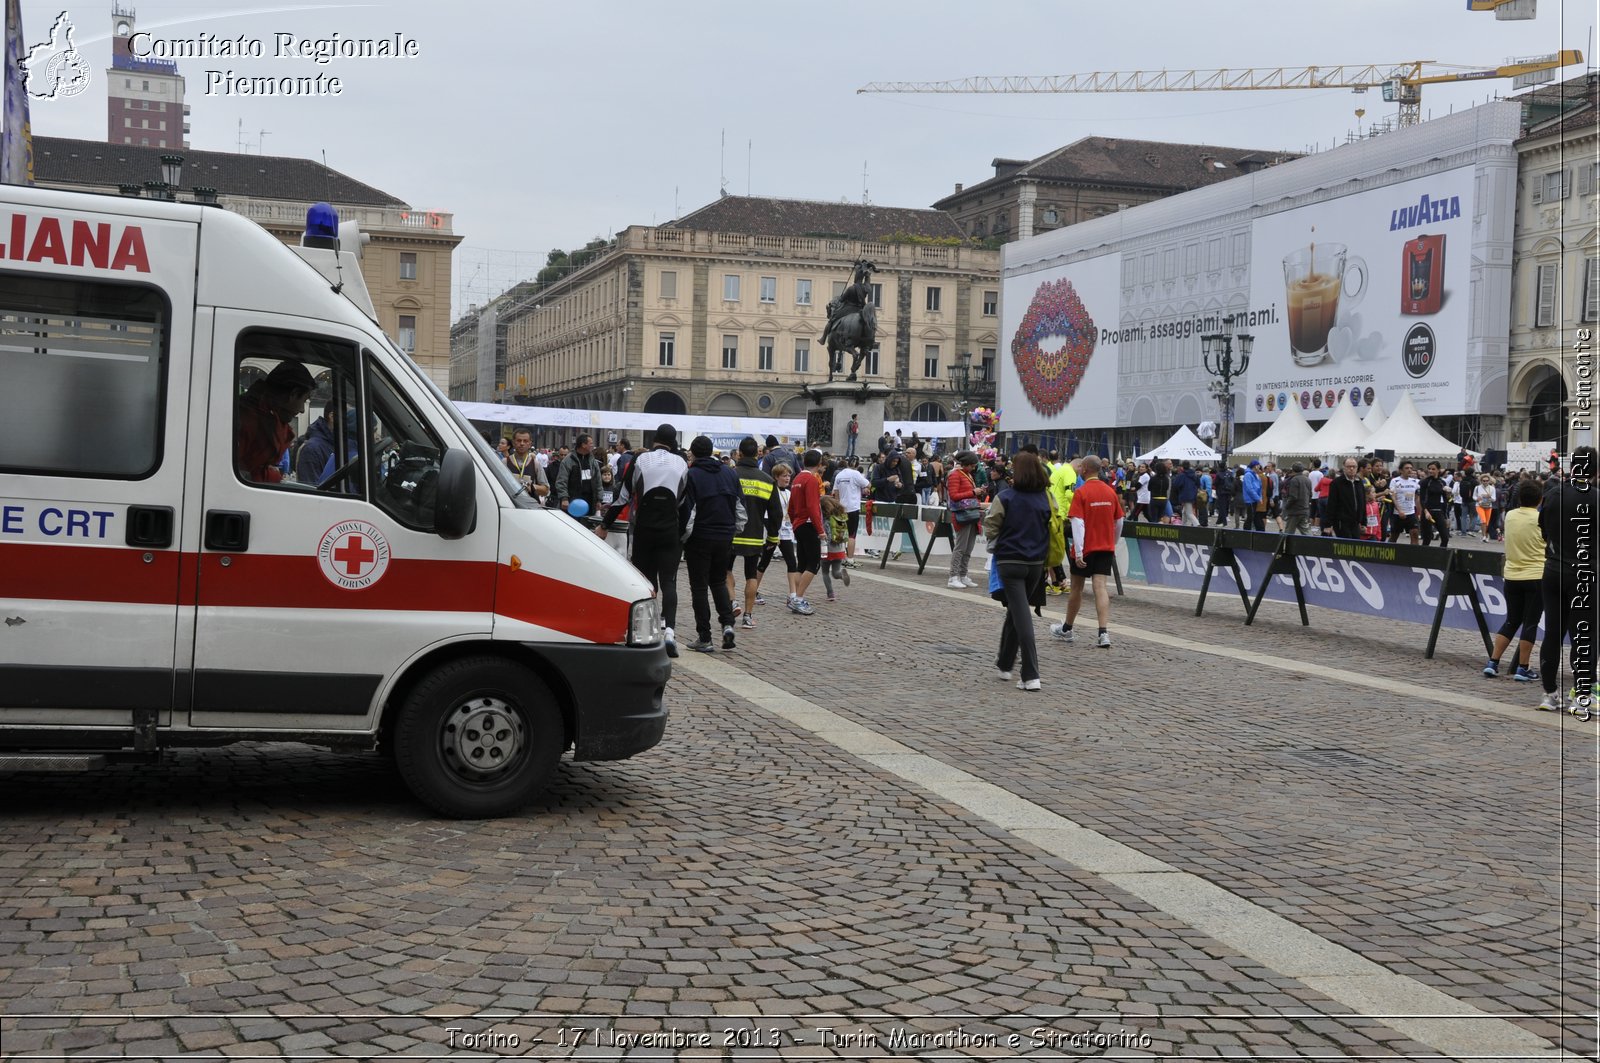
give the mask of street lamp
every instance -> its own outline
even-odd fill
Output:
[[[962,353],[949,367],[948,372],[952,386],[958,393],[957,414],[964,421],[972,391],[972,380],[971,371],[972,355],[970,351]]]
[[[183,156],[175,154],[162,154],[160,158],[162,179],[168,190],[168,199],[176,199],[176,191],[181,185],[181,179],[183,163]]]
[[[1224,465],[1231,449],[1234,406],[1233,381],[1247,372],[1254,336],[1247,334],[1236,334],[1237,318],[1230,313],[1221,320],[1221,333],[1206,334],[1201,337],[1204,367],[1209,374],[1218,378],[1212,389],[1221,403],[1224,423],[1223,446],[1222,450]],[[1238,344],[1239,357],[1237,365],[1234,360],[1234,343]]]

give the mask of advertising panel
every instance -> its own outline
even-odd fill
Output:
[[[1456,413],[1477,408],[1482,396],[1468,393],[1469,383],[1482,379],[1464,372],[1470,327],[1469,309],[1474,169],[1464,167],[1259,218],[1252,223],[1250,303],[1255,340],[1239,420],[1271,420],[1291,401],[1313,418],[1350,396],[1361,411],[1379,402],[1389,411],[1408,393],[1423,414]]]
[[[1019,322],[1002,333],[1002,341],[1008,345],[998,377],[1000,409],[1015,414],[1017,428],[1036,422],[1064,428],[1101,426],[1109,423],[1118,395],[1117,352],[1108,341],[1119,325],[1119,255],[1106,255],[1062,267],[1005,279],[1003,293],[1008,327],[1013,319]],[[1015,319],[1009,308],[1019,308]]]

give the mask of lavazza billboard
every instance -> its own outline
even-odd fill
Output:
[[[1503,101],[1386,134],[1005,246],[1003,261],[1002,340],[998,389],[1000,421],[1007,430],[1028,431],[1190,424],[1217,417],[1219,409],[1201,358],[1201,335],[1221,330],[1221,318],[1234,314],[1237,331],[1255,336],[1248,372],[1235,385],[1237,419],[1269,422],[1290,402],[1315,421],[1349,398],[1362,413],[1376,403],[1389,413],[1407,393],[1424,415],[1505,413],[1518,105]]]

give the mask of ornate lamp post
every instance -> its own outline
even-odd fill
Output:
[[[1204,367],[1209,374],[1218,378],[1212,389],[1221,402],[1224,424],[1223,449],[1224,465],[1232,445],[1234,405],[1233,381],[1247,372],[1254,336],[1247,334],[1236,334],[1236,317],[1230,314],[1221,320],[1222,332],[1201,336]],[[1237,364],[1234,359],[1234,348],[1237,341],[1239,356]]]
[[[972,365],[972,353],[968,351],[961,354],[956,361],[949,366],[948,371],[952,386],[958,394],[957,415],[964,420],[970,404],[970,399],[973,392]]]

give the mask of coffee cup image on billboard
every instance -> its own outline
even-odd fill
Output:
[[[1444,278],[1445,236],[1424,234],[1405,242],[1402,251],[1402,272],[1401,313],[1407,315],[1432,315],[1440,310],[1444,296],[1443,282]]]
[[[1344,244],[1315,242],[1286,256],[1283,261],[1285,279],[1288,327],[1291,350],[1295,364],[1302,367],[1317,366],[1328,357],[1329,337],[1342,310],[1347,312],[1359,303],[1367,287],[1368,269],[1363,258],[1349,254]]]

